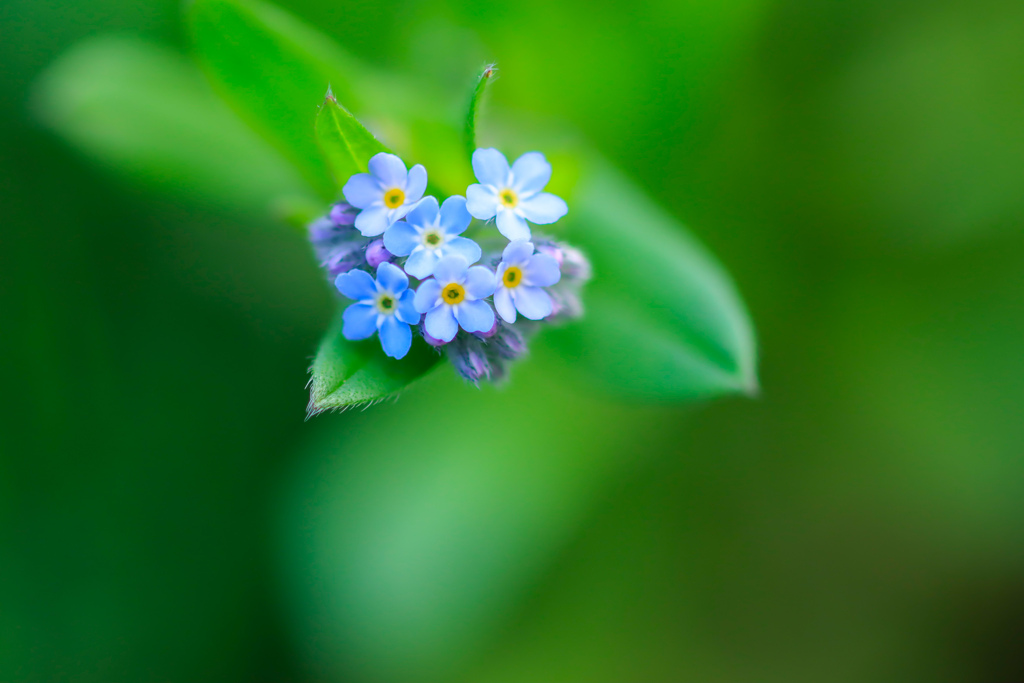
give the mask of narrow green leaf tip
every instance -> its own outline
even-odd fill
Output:
[[[492,63],[484,67],[477,79],[470,99],[465,122],[464,135],[467,157],[471,160],[476,147],[476,123],[481,103],[489,84],[496,78],[498,71],[496,64]]]
[[[316,120],[316,137],[319,148],[333,175],[338,189],[342,188],[351,176],[358,173],[366,172],[369,159],[377,153],[389,151],[353,115],[338,102],[329,85]]]

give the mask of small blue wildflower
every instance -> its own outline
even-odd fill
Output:
[[[376,236],[382,234],[394,223],[407,215],[422,197],[427,185],[427,173],[423,165],[416,165],[407,172],[405,164],[398,156],[387,153],[377,153],[368,162],[369,173],[354,174],[346,183],[343,190],[346,200],[361,211],[355,219],[354,226],[365,236]]]
[[[420,316],[413,305],[414,293],[408,289],[408,278],[402,270],[393,264],[384,262],[377,269],[376,281],[365,271],[355,270],[339,275],[335,282],[337,288],[345,296],[358,302],[349,306],[343,313],[343,336],[350,340],[365,340],[378,331],[383,350],[389,356],[399,360],[409,352],[412,337],[410,326],[419,322]]]
[[[468,263],[474,263],[481,258],[481,249],[474,241],[459,236],[468,226],[472,219],[466,208],[466,199],[460,196],[450,196],[438,209],[438,201],[433,197],[428,195],[406,217],[404,222],[400,221],[391,226],[384,235],[384,246],[392,253],[398,256],[409,256],[403,268],[408,274],[420,279],[429,277],[440,259],[447,255],[456,254],[463,256]]]
[[[497,228],[508,240],[530,240],[531,232],[527,221],[537,224],[548,224],[556,222],[569,211],[565,201],[553,194],[542,192],[551,177],[552,169],[542,153],[530,152],[519,157],[510,168],[505,156],[497,149],[476,149],[472,157],[472,165],[479,184],[470,185],[467,189],[467,209],[472,216],[482,220],[496,219]]]
[[[484,299],[494,293],[494,273],[484,266],[469,267],[469,262],[462,255],[454,254],[441,258],[433,270],[433,278],[424,281],[417,290],[414,300],[415,310],[426,314],[424,327],[428,335],[440,341],[449,342],[455,337],[460,326],[468,332],[475,333],[490,331],[495,322],[494,312]]]
[[[509,242],[502,255],[502,261],[496,270],[496,288],[494,294],[494,305],[500,316],[508,323],[515,323],[518,312],[532,320],[541,320],[551,314],[553,309],[552,299],[543,288],[556,284],[562,278],[557,260],[550,255],[543,253],[534,253],[534,244],[523,240]]]

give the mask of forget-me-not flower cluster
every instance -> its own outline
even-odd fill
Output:
[[[541,324],[582,315],[581,287],[590,277],[590,264],[576,248],[533,234],[530,225],[552,225],[569,212],[562,198],[544,191],[552,175],[552,167],[541,152],[527,152],[510,165],[504,155],[496,149],[476,149],[471,162],[478,182],[468,186],[465,196],[452,195],[440,203],[434,196],[426,196],[427,170],[419,164],[409,169],[396,154],[380,153],[369,160],[368,173],[355,174],[343,185],[344,200],[310,226],[310,238],[320,263],[343,296],[353,301],[343,312],[343,337],[355,341],[377,336],[385,354],[399,360],[409,353],[416,333],[429,345],[443,350],[462,377],[474,382],[505,377],[509,363],[525,354],[528,340]],[[489,224],[506,240],[485,252],[474,236],[486,238]]]

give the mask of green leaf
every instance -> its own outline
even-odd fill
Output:
[[[582,248],[594,261],[595,277],[583,296],[588,311],[583,320],[549,332],[550,347],[579,374],[617,396],[645,400],[680,400],[757,391],[754,332],[741,300],[726,273],[682,226],[581,142],[567,148],[573,137],[539,130],[524,136],[518,119],[492,127],[507,152],[543,149],[556,164],[551,190],[570,198],[570,216],[554,229]],[[348,57],[326,37],[280,10],[260,3],[237,0],[195,0],[190,13],[197,48],[215,83],[243,115],[304,166],[308,175],[327,174],[311,130],[313,107],[329,82],[344,102],[372,106],[401,131],[396,137],[428,164],[432,185],[440,176],[442,188],[464,188],[462,163],[446,166],[455,156],[460,133],[419,90],[397,76],[377,74]],[[393,379],[385,385],[343,392],[330,407],[379,398],[400,388]],[[477,110],[489,76],[479,79],[461,135],[465,146],[475,145]],[[313,404],[325,401],[351,374],[340,370],[338,383],[328,389],[320,388]],[[348,164],[343,155],[332,158],[331,165]]]
[[[683,400],[732,393],[754,394],[758,391],[756,343],[752,326],[741,299],[727,274],[682,225],[654,203],[626,177],[605,163],[592,159],[572,196],[565,230],[568,241],[582,248],[592,261],[595,276],[584,292],[586,314],[581,321],[549,333],[553,348],[588,379],[621,396],[640,399]]]
[[[476,147],[476,125],[481,103],[489,85],[497,74],[496,64],[489,64],[482,71],[478,78],[471,95],[464,126],[464,134],[467,156],[471,160]]]
[[[349,85],[359,67],[327,37],[274,6],[255,1],[225,0],[195,0],[186,12],[200,62],[215,88],[241,117],[293,162],[324,199],[334,199],[335,191],[327,165],[319,151],[314,130],[318,107],[329,85],[339,98],[353,107],[357,101]]]
[[[681,421],[679,413],[663,406],[625,406],[607,395],[563,381],[553,367],[535,363],[517,369],[509,386],[472,389],[446,369],[429,376],[420,390],[344,421],[323,424],[307,450],[291,460],[298,467],[285,500],[287,545],[282,551],[299,647],[324,680],[360,680],[416,682],[470,680],[459,669],[503,637],[503,628],[594,508],[608,499],[608,489],[630,478],[630,471],[651,457],[672,452]]]
[[[334,176],[338,189],[342,188],[352,175],[367,172],[369,158],[378,153],[390,151],[339,103],[329,88],[316,121],[316,140]]]
[[[421,340],[415,339],[409,354],[399,361],[385,355],[377,338],[354,342],[346,339],[341,335],[342,321],[339,314],[337,319],[322,341],[310,370],[310,398],[307,414],[312,416],[324,411],[379,401],[395,394],[426,373],[440,361],[440,355]]]
[[[315,195],[291,165],[233,115],[208,87],[198,69],[180,54],[137,39],[101,37],[78,44],[52,64],[37,81],[32,104],[37,118],[80,150],[135,183],[185,199],[215,204],[227,209],[265,215],[280,198],[287,197],[306,203]]]

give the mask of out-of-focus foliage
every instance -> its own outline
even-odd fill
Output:
[[[273,208],[270,198],[309,195],[308,187],[291,167],[235,117],[212,92],[186,58],[174,52],[135,40],[104,37],[76,46],[47,71],[39,85],[33,105],[38,117],[93,157],[132,180],[186,200],[202,199],[238,212],[267,213]]]
[[[594,290],[586,295],[590,321],[563,334],[565,356],[593,383],[618,396],[673,399],[751,392],[756,388],[756,347],[748,317],[727,275],[677,225],[577,139],[570,136],[545,150],[579,173],[565,186],[574,210],[567,223],[577,245],[596,255],[598,268]],[[407,131],[398,140],[419,140],[418,144],[404,143],[405,150],[438,148],[430,157],[437,160],[458,153],[435,132],[444,129],[449,140],[459,137],[458,120],[447,116],[428,80],[414,84],[361,65],[319,33],[275,7],[256,0],[194,0],[188,13],[196,50],[216,87],[244,118],[302,168],[316,186],[329,167],[340,186],[353,170],[361,171],[380,144],[331,97],[321,105],[313,144],[311,109],[325,83],[338,85],[339,96],[389,113],[390,129]],[[331,333],[325,338],[312,369],[311,412],[387,398],[434,364],[426,361],[401,363],[376,352],[368,364],[366,346],[351,344]],[[536,145],[521,125],[498,125],[498,135],[511,148]],[[476,109],[486,81],[481,77],[470,104],[466,134],[475,137]],[[451,187],[456,183],[443,172],[460,164],[441,164],[434,186]],[[432,122],[426,130],[416,125],[419,120]],[[346,387],[350,377],[359,382],[357,387]]]
[[[383,43],[381,4],[291,0],[283,3],[369,63],[444,83],[458,131],[469,81],[490,58],[503,66],[479,132],[482,145],[499,143],[487,117],[564,117],[711,247],[738,281],[759,328],[762,396],[694,409],[623,407],[566,379],[561,334],[550,335],[505,390],[470,391],[444,372],[433,373],[396,402],[303,423],[307,356],[332,318],[332,301],[301,237],[262,220],[266,203],[236,211],[195,188],[168,199],[106,171],[36,127],[29,85],[82,37],[130,33],[186,53],[178,2],[8,0],[0,11],[0,313],[0,385],[0,680],[209,680],[684,681],[1002,681],[1023,679],[1019,646],[1024,628],[1024,468],[1020,454],[1024,366],[1020,361],[1024,172],[1017,128],[1022,17],[1018,3],[997,0],[831,3],[785,0],[635,4],[438,2],[390,5]],[[378,112],[352,106],[370,129],[434,169],[445,164]],[[455,150],[455,164],[437,175],[467,182],[461,139],[424,119],[410,125]],[[443,434],[453,414],[469,418],[464,438]],[[383,444],[426,437],[419,451]],[[482,414],[501,429],[482,439]]]

